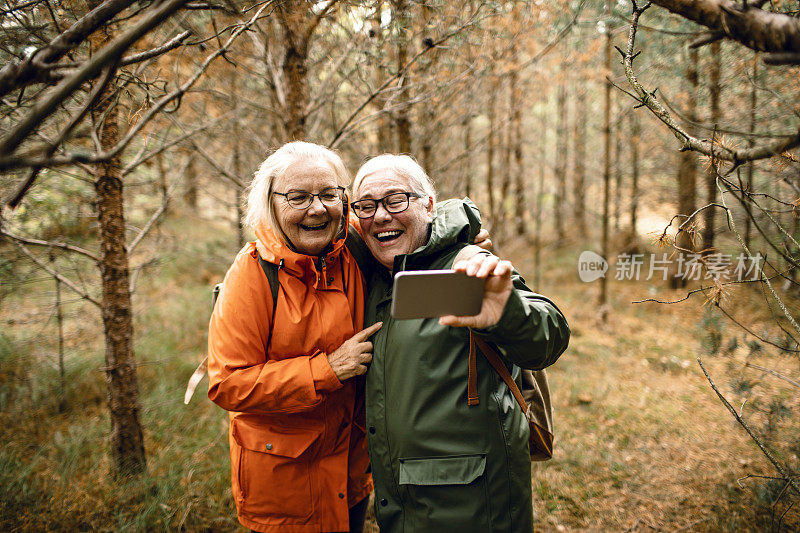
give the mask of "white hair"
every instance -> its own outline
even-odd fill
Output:
[[[356,175],[353,188],[353,194],[357,197],[359,187],[365,178],[379,171],[388,170],[408,180],[412,191],[427,197],[431,197],[435,204],[436,198],[436,192],[432,180],[413,157],[406,155],[383,154],[370,159],[361,166]]]
[[[263,224],[270,224],[275,230],[279,228],[272,207],[273,186],[276,179],[282,176],[291,165],[303,159],[308,159],[328,164],[333,170],[339,185],[346,188],[350,185],[351,177],[342,159],[336,152],[323,146],[312,143],[300,141],[293,141],[285,144],[270,155],[260,166],[247,190],[247,197],[243,219],[243,224],[254,229]]]

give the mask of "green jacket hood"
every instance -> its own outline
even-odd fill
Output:
[[[416,258],[420,258],[438,253],[458,243],[471,244],[481,227],[481,218],[479,210],[469,198],[462,199],[450,199],[439,202],[434,206],[434,216],[430,229],[430,235],[427,243],[410,254]]]

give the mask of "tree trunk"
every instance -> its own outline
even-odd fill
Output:
[[[750,99],[749,127],[748,130],[751,136],[747,142],[751,149],[755,144],[755,140],[752,136],[755,130],[756,123],[757,95],[756,82],[758,74],[758,54],[755,54],[753,65],[753,70]],[[750,248],[750,244],[752,228],[752,212],[749,201],[745,200],[744,240],[748,248]],[[754,167],[755,163],[751,161],[747,166],[745,186],[748,191],[753,190]]]
[[[637,228],[637,223],[638,199],[639,194],[638,190],[639,178],[639,150],[641,135],[639,117],[634,111],[630,116],[632,137],[631,142],[631,191],[630,214],[630,238],[631,243],[635,243],[638,237]]]
[[[437,124],[436,98],[426,98],[422,104],[422,113],[423,117],[420,125],[424,126],[420,135],[422,140],[421,153],[422,166],[430,173],[436,168],[435,154],[436,142],[438,138],[439,128]],[[429,3],[422,2],[421,7],[421,15],[422,27],[420,32],[423,44],[428,39],[433,40],[436,26],[434,20],[434,10]],[[426,63],[416,63],[419,68],[418,75],[421,79],[432,79],[437,64],[441,53],[441,47],[436,47],[427,52]]]
[[[548,110],[550,105],[543,105],[540,118],[540,133],[541,145],[538,150],[539,164],[539,171],[536,186],[534,212],[534,237],[533,241],[534,247],[534,272],[532,289],[536,291],[541,289],[541,243],[542,209],[542,200],[544,193],[544,185],[547,163],[547,141],[550,137],[548,133],[547,108]],[[547,96],[543,94],[543,100],[549,104]]]
[[[586,228],[586,214],[585,199],[586,177],[585,153],[588,115],[586,105],[586,88],[580,85],[577,89],[574,126],[574,143],[573,154],[575,175],[574,179],[573,200],[574,216],[576,227],[581,238],[585,238]]]
[[[309,18],[314,16],[307,3],[301,0],[286,0],[278,4],[277,15],[284,32],[285,44],[282,72],[283,82],[285,86],[285,102],[283,127],[284,131],[284,141],[304,140],[306,136],[307,105],[308,107],[307,61],[309,42],[313,28],[309,26]]]
[[[609,217],[610,185],[611,177],[611,94],[612,86],[610,81],[606,80],[604,94],[604,110],[603,140],[604,154],[603,181],[603,198],[601,254],[606,260],[610,260],[609,233],[608,223]],[[599,309],[599,321],[605,323],[607,319],[607,276],[602,276],[600,280]],[[604,65],[606,74],[610,76],[612,69],[612,52],[613,48],[610,29],[606,30],[605,56]]]
[[[497,227],[505,233],[506,229],[506,225],[508,201],[508,196],[511,184],[512,137],[512,133],[510,128],[513,111],[510,104],[512,99],[511,93],[512,89],[509,84],[509,103],[507,121],[505,127],[501,127],[501,141],[502,159],[500,193],[500,198],[498,204],[498,210]],[[509,75],[509,82],[511,80]]]
[[[100,268],[102,279],[102,314],[106,345],[106,374],[111,425],[111,444],[114,470],[117,475],[138,474],[146,470],[146,463],[142,429],[139,416],[140,411],[135,356],[133,349],[133,326],[129,276],[129,263],[126,245],[126,226],[123,209],[124,201],[121,173],[121,159],[118,155],[105,162],[97,164],[94,178],[100,247]],[[118,121],[119,111],[113,99],[114,86],[111,82],[91,111],[92,121],[100,127],[98,132],[102,148],[105,152],[117,144],[120,137]],[[107,26],[94,33],[90,39],[93,50],[98,50],[112,38],[112,28]],[[94,8],[99,2],[92,0],[89,5]]]
[[[613,212],[614,228],[615,234],[618,234],[620,229],[621,211],[622,196],[621,187],[622,183],[621,160],[621,142],[620,125],[621,115],[620,110],[619,99],[617,96],[615,104],[615,109],[616,127],[613,128],[612,135],[612,169],[614,181],[614,191]]]
[[[515,186],[514,214],[516,221],[516,235],[524,235],[526,231],[525,216],[525,177],[523,155],[522,99],[521,83],[516,69],[510,74],[509,82],[511,86],[510,93],[510,103],[512,118],[510,131],[512,131],[514,162],[514,170],[513,179]]]
[[[487,112],[488,116],[487,149],[486,155],[487,159],[486,180],[486,185],[488,209],[489,213],[490,225],[496,220],[496,211],[494,199],[494,163],[496,143],[496,110],[497,100],[496,96],[499,88],[499,79],[490,67],[490,92],[488,96],[488,107]]]
[[[465,185],[465,192],[466,196],[471,197],[472,193],[473,170],[472,165],[472,127],[471,129],[472,119],[470,112],[466,112],[463,117],[462,124],[464,132],[464,161],[462,173]]]
[[[555,172],[556,186],[556,194],[554,200],[554,213],[556,234],[559,242],[563,242],[565,238],[564,213],[564,208],[566,188],[567,137],[566,83],[563,79],[559,86],[557,96],[557,113],[558,117],[556,138],[557,140]],[[566,74],[562,68],[562,75]]]
[[[710,105],[711,111],[710,121],[713,128],[717,127],[721,117],[720,110],[720,94],[721,90],[720,83],[721,69],[720,52],[720,42],[716,41],[710,45],[711,62],[709,76]],[[714,247],[716,208],[710,207],[704,210],[703,249],[708,250]],[[716,175],[716,162],[711,160],[705,173],[706,193],[706,204],[716,203],[717,194]],[[715,142],[719,138],[714,130],[713,136]]]
[[[184,194],[184,201],[187,207],[193,210],[193,211],[197,209],[198,192],[197,179],[197,175],[196,171],[194,153],[187,151],[186,155],[188,159],[183,178],[185,183]]]
[[[678,196],[678,210],[681,215],[690,216],[696,209],[696,193],[697,157],[695,153],[689,150],[680,152],[679,159],[677,180]],[[688,96],[685,106],[688,122],[685,126],[687,133],[695,136],[697,117],[698,77],[698,50],[690,47],[686,73],[686,79],[688,87]],[[688,251],[679,253],[692,253],[694,249],[692,232],[684,231],[678,231],[675,238],[675,243],[678,248]],[[686,287],[687,281],[684,277],[676,277],[675,270],[670,277],[670,284],[672,288]],[[679,225],[683,223],[686,219],[681,219]],[[694,226],[693,222],[687,224],[687,230],[690,224]]]
[[[398,153],[412,154],[410,107],[410,72],[406,71],[400,78],[398,86],[399,102],[400,107],[396,114],[395,125],[398,136]],[[392,0],[393,14],[392,19],[396,21],[398,34],[397,39],[397,58],[396,67],[397,71],[403,68],[408,60],[408,46],[409,40],[408,36],[411,26],[410,8],[407,0]]]
[[[384,82],[387,72],[383,65],[382,58],[386,56],[384,33],[381,23],[381,9],[376,8],[369,20],[369,35],[374,44],[373,50],[375,63],[372,68],[373,86],[378,87]],[[389,113],[384,111],[387,101],[387,97],[380,93],[374,100],[376,111],[380,113],[376,121],[376,154],[386,153],[394,151],[395,142],[393,138],[392,123]]]

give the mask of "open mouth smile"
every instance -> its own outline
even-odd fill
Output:
[[[396,241],[404,232],[401,230],[394,230],[381,232],[375,234],[375,238],[381,243],[386,244]]]
[[[300,228],[306,231],[320,231],[326,229],[330,223],[330,221],[327,221],[317,225],[311,225],[299,224]]]

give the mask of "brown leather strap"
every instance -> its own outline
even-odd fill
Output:
[[[519,388],[505,365],[500,357],[492,347],[482,339],[470,331],[470,363],[472,364],[475,343],[479,347],[488,361],[497,372],[509,388],[522,409],[523,413],[527,413],[528,406]],[[469,393],[469,381],[468,383],[468,395]]]
[[[479,400],[477,392],[477,372],[476,365],[475,344],[472,340],[473,333],[470,330],[470,345],[469,349],[468,372],[468,405],[479,405]]]

